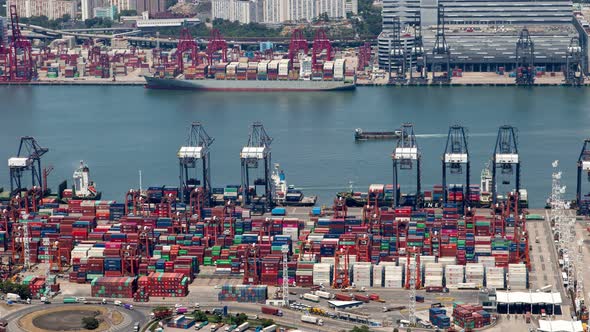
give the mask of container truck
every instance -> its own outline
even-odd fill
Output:
[[[283,311],[277,308],[263,306],[261,309],[262,313],[272,315],[279,316],[279,317],[283,316]]]
[[[316,295],[310,293],[306,293],[302,295],[301,294],[301,298],[309,301],[316,302],[316,303],[320,301],[320,297]]]
[[[406,306],[384,306],[383,308],[383,312],[396,311],[402,310],[406,308]]]
[[[312,316],[308,315],[302,315],[301,317],[301,321],[304,322],[314,324],[319,326],[323,326],[323,320],[317,317]]]
[[[248,322],[244,322],[233,330],[235,332],[242,332],[248,329],[249,328],[249,324]]]
[[[336,294],[335,295],[335,299],[341,301],[351,301],[353,300],[352,296],[344,294],[338,293]]]
[[[316,291],[315,290],[315,295],[319,296],[321,298],[328,299],[332,299],[333,297],[333,295],[331,293],[323,291],[318,291],[320,290]]]
[[[19,301],[21,300],[21,297],[17,294],[11,293],[7,293],[6,296],[6,300]]]
[[[366,302],[364,303],[368,303],[370,302],[370,298],[367,296],[359,294],[356,294],[353,296],[354,300],[359,301]]]
[[[77,298],[73,297],[64,297],[63,302],[65,304],[69,304],[78,303]]]

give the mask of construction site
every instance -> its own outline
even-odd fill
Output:
[[[366,193],[338,193],[331,206],[289,206],[303,200],[301,193],[289,188],[273,163],[271,148],[273,139],[261,123],[253,123],[240,154],[241,184],[222,187],[211,183],[210,158],[215,158],[214,141],[201,123],[194,122],[178,151],[179,185],[129,189],[122,199],[106,200],[91,179],[89,167],[83,163],[74,171],[71,188],[64,181],[54,193],[46,184],[52,170],[42,161],[49,150],[32,137],[22,137],[15,157],[9,158],[10,190],[2,193],[2,221],[0,235],[3,267],[2,278],[27,285],[32,300],[10,297],[10,303],[31,303],[12,312],[79,303],[107,303],[135,308],[135,314],[148,313],[151,307],[169,306],[174,312],[164,329],[197,327],[204,323],[186,314],[186,307],[228,313],[240,312],[273,319],[279,326],[304,329],[312,324],[333,332],[363,324],[377,330],[405,327],[437,328],[452,331],[485,328],[500,332],[517,326],[545,331],[559,330],[558,324],[585,327],[589,316],[584,299],[584,240],[588,231],[572,232],[574,228],[586,228],[585,219],[576,219],[574,207],[587,214],[584,190],[579,189],[577,206],[564,201],[558,162],[554,163],[553,186],[549,210],[529,210],[526,189],[521,185],[522,161],[514,126],[499,127],[489,167],[482,171],[480,184],[470,183],[471,159],[464,127],[451,125],[441,158],[442,182],[430,191],[421,187],[421,154],[412,123],[402,125],[402,133],[391,154],[384,150],[383,157],[392,159],[392,184],[373,184]],[[580,176],[588,170],[586,144],[579,158]],[[401,179],[415,179],[412,185],[400,185]]]

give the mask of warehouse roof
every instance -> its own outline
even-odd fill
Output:
[[[496,293],[497,303],[504,304],[518,303],[537,304],[548,304],[561,305],[562,301],[560,293],[529,292],[505,292],[499,291]]]
[[[539,322],[540,326],[538,331],[557,332],[583,332],[583,327],[581,321],[575,321],[555,320],[557,321],[540,320]]]

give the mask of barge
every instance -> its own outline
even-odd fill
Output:
[[[382,131],[366,132],[359,128],[355,129],[354,137],[356,141],[361,140],[385,139],[399,139],[402,135],[402,130],[388,131]]]

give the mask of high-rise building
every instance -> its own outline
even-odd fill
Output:
[[[322,14],[327,13],[328,17],[333,18],[346,18],[345,4],[346,0],[317,0],[317,14],[318,16]]]
[[[243,24],[247,24],[253,22],[258,22],[262,19],[261,15],[262,9],[262,1],[256,0],[212,0],[212,19],[218,19],[216,18],[232,21],[237,21]]]
[[[97,7],[93,9],[93,17],[107,19],[114,20],[117,10],[118,9],[114,6],[109,6],[105,7]]]
[[[51,20],[61,18],[65,15],[69,15],[74,18],[76,14],[77,5],[76,1],[70,0],[7,0],[7,9],[12,5],[16,5],[18,15],[21,17],[46,16]]]
[[[81,16],[83,21],[84,21],[93,17],[94,1],[92,0],[81,0]]]
[[[263,7],[263,22],[268,23],[281,23],[288,20],[288,0],[264,0]]]
[[[310,22],[317,17],[317,12],[316,8],[317,2],[316,0],[287,0],[288,4],[288,20],[293,21],[305,21]]]
[[[358,13],[358,0],[346,0],[345,3],[345,11],[347,14],[350,13],[354,15],[357,15]]]
[[[165,12],[167,8],[166,7],[166,0],[136,0],[136,7],[132,9],[136,9],[138,13],[147,12],[151,15],[163,12]]]

